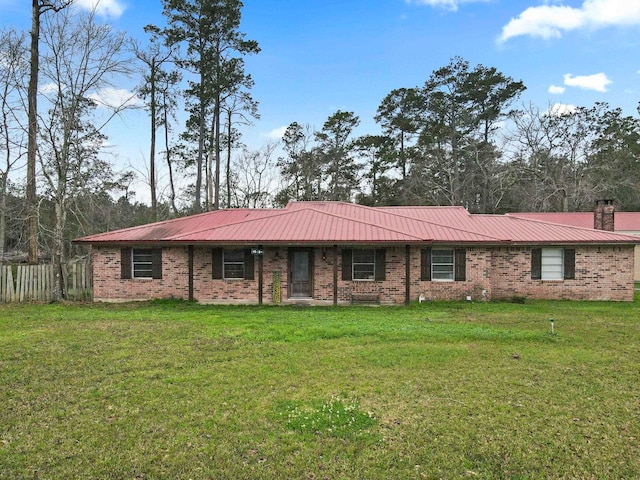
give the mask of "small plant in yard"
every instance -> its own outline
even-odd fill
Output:
[[[340,395],[332,395],[328,401],[315,406],[308,406],[297,404],[288,404],[281,414],[285,419],[287,428],[303,433],[321,433],[336,436],[346,436],[358,433],[374,426],[377,422],[373,413],[361,411],[358,400],[350,400]]]

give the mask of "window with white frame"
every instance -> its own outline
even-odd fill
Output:
[[[241,279],[245,278],[245,253],[243,249],[224,249],[223,254],[223,274],[225,279]]]
[[[354,249],[352,252],[352,276],[353,280],[375,280],[375,250],[371,249]]]
[[[131,261],[133,278],[153,278],[153,253],[152,249],[147,249],[135,248],[132,250]]]
[[[431,279],[434,281],[453,281],[455,278],[455,272],[454,249],[431,249]]]
[[[541,280],[562,280],[564,277],[563,267],[564,263],[563,248],[542,248],[541,261]]]

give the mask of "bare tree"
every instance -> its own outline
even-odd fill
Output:
[[[23,157],[25,152],[25,124],[26,118],[24,81],[27,77],[29,68],[25,35],[11,30],[0,31],[0,61],[2,65],[0,72],[0,112],[1,116],[0,133],[0,141],[2,145],[3,161],[0,167],[0,262],[4,256],[6,233],[7,200],[9,176],[11,171]]]
[[[232,181],[235,201],[235,207],[250,208],[261,208],[270,207],[273,202],[273,186],[276,180],[274,173],[275,161],[273,157],[277,146],[277,142],[269,142],[260,149],[255,151],[244,150],[235,163]]]
[[[178,210],[176,206],[176,191],[174,175],[173,147],[170,145],[169,136],[171,129],[170,117],[175,120],[175,110],[177,106],[177,98],[179,94],[177,86],[182,76],[176,70],[166,75],[161,76],[157,86],[160,97],[160,104],[161,120],[160,122],[164,129],[165,158],[168,170],[170,191],[169,196],[170,204],[174,215],[178,216]]]
[[[51,17],[46,17],[46,23],[43,29],[43,41],[47,47],[47,52],[43,59],[43,75],[50,83],[49,93],[46,97],[49,104],[49,111],[41,126],[43,147],[39,153],[44,178],[55,208],[55,220],[52,253],[54,265],[59,267],[65,259],[65,231],[69,200],[80,190],[92,184],[101,183],[107,188],[111,180],[109,164],[98,157],[106,138],[102,133],[106,124],[128,105],[131,98],[124,99],[116,105],[100,102],[100,95],[103,88],[112,87],[117,78],[131,74],[131,60],[125,56],[127,49],[127,39],[124,34],[114,32],[109,25],[96,23],[95,12],[72,15],[66,11]],[[54,300],[62,296],[62,284],[58,281],[54,290]]]
[[[590,175],[589,162],[590,147],[594,139],[594,112],[584,108],[579,108],[574,111],[562,112],[549,107],[546,111],[531,105],[513,117],[513,128],[508,147],[511,157],[511,168],[515,168],[520,172],[518,184],[513,187],[517,190],[516,196],[521,199],[521,209],[537,211],[577,211],[591,206],[595,193],[593,180]]]
[[[36,174],[38,113],[37,105],[39,65],[40,56],[39,51],[40,29],[41,17],[48,12],[58,12],[66,8],[74,2],[74,0],[32,0],[32,16],[30,58],[30,71],[28,87],[28,145],[26,191],[26,199],[29,245],[29,263],[38,263],[38,208],[36,194]]]
[[[257,103],[248,92],[236,92],[230,96],[222,106],[222,110],[226,120],[226,135],[224,141],[227,151],[225,174],[225,180],[227,193],[226,200],[227,206],[231,205],[232,190],[231,189],[231,157],[234,146],[238,146],[240,134],[234,127],[234,125],[252,125],[252,119],[260,118],[257,112]]]

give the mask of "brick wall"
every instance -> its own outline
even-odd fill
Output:
[[[212,252],[210,248],[194,248],[194,299],[202,303],[258,303],[257,260],[254,266],[255,273],[254,280],[232,279],[233,280],[213,279],[212,266]]]
[[[493,250],[491,280],[493,298],[505,298],[516,296],[538,299],[610,300],[621,301],[633,301],[634,285],[634,245],[628,246],[587,246],[575,248],[575,279],[554,281],[532,280],[530,275],[531,251],[528,247],[508,248],[497,248]]]
[[[422,295],[428,300],[462,300],[469,296],[475,301],[514,297],[561,299],[633,300],[634,246],[576,247],[576,279],[557,281],[531,280],[531,251],[530,247],[467,247],[466,252],[466,281],[420,281],[421,261],[419,246],[412,246],[410,258],[410,299],[415,302]],[[151,298],[188,298],[188,247],[163,248],[163,278],[158,280],[144,279],[121,280],[120,248],[94,247],[92,252],[94,273],[94,299],[100,301],[144,300]],[[254,280],[221,280],[212,278],[212,257],[210,248],[196,247],[194,251],[194,298],[201,303],[258,303],[258,261],[255,262]],[[386,281],[343,281],[341,271],[341,248],[338,249],[338,303],[350,303],[353,295],[375,295],[383,303],[400,304],[405,301],[405,247],[386,247]],[[281,304],[300,300],[288,298],[288,252],[286,248],[265,248],[263,260],[263,303],[273,303],[275,273],[280,275]],[[334,260],[332,248],[314,248],[313,253],[313,302],[333,304],[333,282]]]
[[[474,301],[483,300],[489,300],[491,296],[491,258],[492,250],[486,247],[466,247],[466,281],[421,281],[421,260],[419,247],[412,247],[411,264],[411,300],[417,300],[421,294],[427,300],[464,300],[470,296]]]
[[[163,258],[162,279],[121,279],[121,254],[119,248],[109,247],[92,247],[93,276],[93,296],[96,301],[118,301],[141,300],[152,298],[188,298],[188,256],[187,247],[181,247],[163,248]]]
[[[405,299],[405,247],[389,247],[385,249],[386,253],[385,268],[385,281],[357,280],[343,281],[341,272],[342,258],[341,248],[339,249],[338,262],[339,267],[338,280],[338,296],[339,302],[346,303],[351,303],[353,296],[367,296],[378,297],[381,303],[403,303]]]

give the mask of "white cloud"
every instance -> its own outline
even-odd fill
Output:
[[[596,29],[614,26],[640,25],[640,0],[584,0],[583,4],[578,8],[562,5],[551,5],[547,4],[527,8],[516,18],[510,20],[508,24],[504,26],[498,41],[504,42],[513,37],[524,35],[528,35],[545,39],[562,37],[562,31],[569,31],[584,28]]]
[[[266,134],[266,137],[272,139],[277,140],[281,140],[286,131],[288,127],[286,126],[282,126],[272,130]]]
[[[577,111],[577,107],[575,105],[569,104],[555,103],[548,108],[545,114],[551,116],[560,116],[573,114]]]
[[[38,92],[41,94],[46,95],[56,93],[58,92],[58,85],[55,83],[46,83],[48,84],[39,85],[38,88]],[[62,90],[66,90],[65,86]]]
[[[562,94],[565,92],[566,88],[561,86],[551,85],[550,87],[549,85],[548,92],[551,94]]]
[[[584,76],[574,76],[571,74],[564,74],[564,85],[569,86],[576,87],[587,90],[593,90],[606,93],[608,84],[614,83],[606,76],[606,74],[601,72],[596,74]]]
[[[471,3],[486,2],[490,0],[406,0],[407,3],[434,7],[439,8],[443,8],[452,11],[456,11],[461,3]]]
[[[99,15],[111,17],[120,17],[126,8],[120,0],[76,0],[75,4],[82,8],[89,10],[95,9],[95,12]]]
[[[88,95],[88,97],[97,102],[99,106],[104,106],[114,108],[142,106],[142,100],[133,93],[125,89],[119,89],[108,87],[96,92]]]

